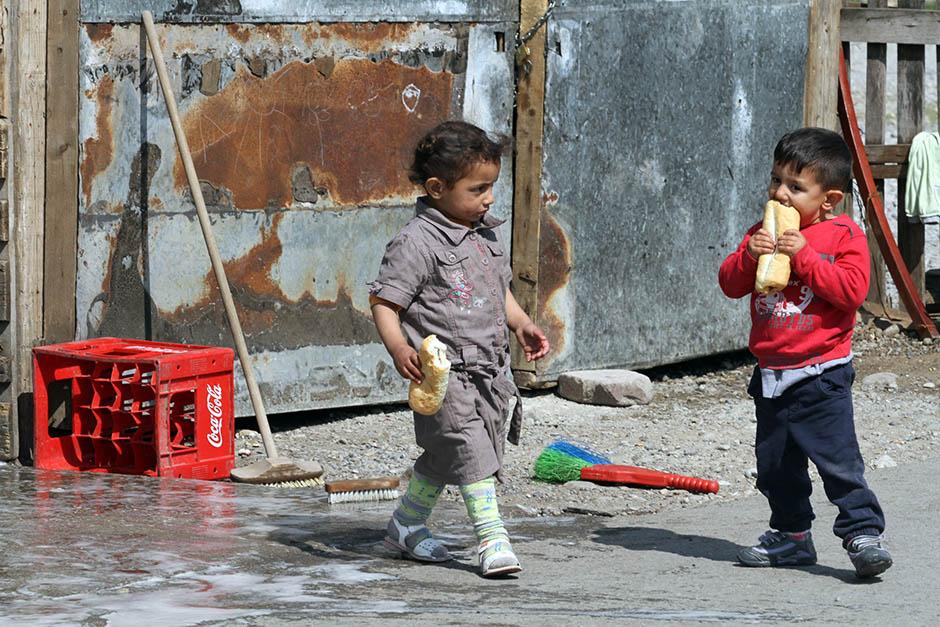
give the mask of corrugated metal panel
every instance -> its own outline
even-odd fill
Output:
[[[498,132],[509,133],[512,101],[511,51],[497,50],[498,32],[511,41],[514,23],[457,24],[417,23],[180,24],[158,26],[187,135],[262,390],[270,412],[403,399],[405,388],[375,334],[368,309],[366,284],[375,274],[386,242],[411,215],[415,189],[404,174],[416,138],[439,120],[463,116]],[[137,25],[84,24],[81,41],[79,277],[77,288],[77,337],[111,335],[223,345],[232,343],[161,96]],[[96,22],[122,15],[127,2],[85,3],[83,15]],[[508,217],[512,188],[506,175],[501,182],[496,213]],[[238,399],[241,413],[250,410],[243,388]]]
[[[549,24],[543,190],[544,199],[539,284],[539,318],[556,350],[538,373],[545,381],[571,369],[656,365],[746,346],[747,312],[743,304],[725,299],[716,285],[718,265],[740,240],[745,229],[760,218],[774,144],[781,134],[800,125],[808,6],[804,0],[647,2],[595,1],[590,3],[560,2]]]

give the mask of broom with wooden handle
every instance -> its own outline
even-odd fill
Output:
[[[224,269],[215,240],[186,137],[181,125],[174,95],[170,85],[163,56],[150,11],[143,11],[142,18],[162,91],[197,212],[201,229],[225,308],[228,323],[232,334],[262,438],[266,459],[252,464],[234,469],[231,473],[232,480],[248,483],[286,486],[315,485],[321,484],[322,467],[316,462],[293,460],[279,456],[272,436],[260,393],[252,369],[247,348]]]

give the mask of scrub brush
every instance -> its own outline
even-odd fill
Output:
[[[329,504],[394,500],[398,499],[400,495],[399,489],[400,477],[383,477],[346,480],[328,481],[324,484],[324,488],[328,495]]]

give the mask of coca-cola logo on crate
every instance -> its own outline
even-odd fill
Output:
[[[222,400],[222,386],[218,384],[212,385],[206,384],[206,397],[208,410],[210,414],[210,430],[207,439],[210,445],[217,448],[221,447],[223,443],[222,431],[223,427],[223,422],[222,417],[223,413]]]

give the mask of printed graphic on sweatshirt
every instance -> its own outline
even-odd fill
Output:
[[[789,328],[804,332],[814,331],[815,325],[813,316],[803,313],[813,300],[814,294],[811,288],[803,284],[799,289],[800,299],[798,304],[788,300],[783,292],[778,292],[771,294],[759,296],[753,301],[758,318],[767,321],[767,326],[772,329],[782,329]],[[790,287],[797,285],[800,281],[791,281]]]

